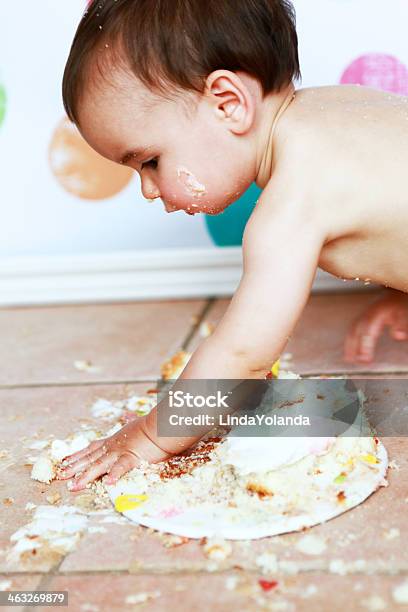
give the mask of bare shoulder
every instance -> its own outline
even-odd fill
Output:
[[[286,179],[285,171],[275,173],[264,189],[246,226],[243,238],[243,246],[244,264],[251,258],[264,258],[272,264],[272,257],[281,256],[289,250],[308,250],[319,251],[324,243],[324,230],[317,214],[316,206],[312,206],[309,200],[303,196],[302,191],[289,185]]]
[[[298,90],[292,104],[282,118],[277,130],[274,156],[276,173],[282,178],[283,189],[291,192],[290,199],[301,203],[302,209],[308,217],[318,224],[327,242],[361,233],[383,214],[385,205],[390,206],[401,199],[401,190],[408,160],[408,98],[357,86],[337,86]],[[275,206],[280,204],[270,194]]]

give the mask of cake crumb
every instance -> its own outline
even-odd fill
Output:
[[[361,604],[370,612],[381,612],[381,611],[386,609],[387,608],[387,604],[386,603],[380,596],[376,595],[373,595],[368,598],[363,600],[362,600]]]
[[[206,338],[210,336],[213,332],[214,330],[214,326],[211,322],[203,321],[200,325],[199,329],[199,333],[202,338]]]
[[[54,479],[55,475],[55,469],[53,461],[49,457],[45,455],[41,455],[35,462],[32,468],[31,475],[31,479],[48,484]]]
[[[233,576],[228,576],[225,581],[225,586],[227,590],[235,590],[239,583],[239,577],[235,575],[231,575]]]
[[[161,375],[164,380],[170,380],[177,379],[187,364],[191,356],[192,355],[184,351],[179,351],[163,364],[161,368]]]
[[[6,591],[11,589],[12,585],[12,584],[11,580],[4,580],[0,581],[0,591]]]
[[[272,553],[265,552],[257,557],[255,561],[256,565],[260,568],[263,574],[274,573],[278,572],[278,563],[276,555]]]
[[[206,557],[212,560],[220,561],[224,560],[232,554],[232,548],[231,543],[223,539],[215,538],[205,539],[203,546],[203,551]]]
[[[318,555],[325,551],[327,547],[326,542],[321,538],[315,535],[311,534],[307,534],[300,538],[294,547],[301,552],[307,555]]]
[[[400,535],[400,530],[397,528],[393,527],[383,533],[383,535],[384,539],[388,540],[392,540],[399,537]]]
[[[318,589],[316,585],[314,584],[310,584],[302,591],[301,596],[302,598],[306,598],[310,597],[314,595],[318,592]]]
[[[73,364],[74,368],[80,371],[93,373],[97,373],[101,371],[101,368],[92,364],[92,362],[88,360],[75,360]]]
[[[189,542],[189,538],[182,536],[181,536],[170,534],[164,533],[166,534],[160,534],[160,538],[164,547],[167,548],[174,548],[180,546]]]
[[[150,592],[144,592],[136,594],[128,595],[124,603],[133,605],[138,604],[142,604],[157,598],[162,594],[158,590]]]
[[[60,493],[57,492],[53,494],[47,496],[46,499],[49,504],[54,505],[61,501],[61,497]]]
[[[392,590],[392,594],[394,601],[399,604],[408,604],[408,580],[406,580]]]

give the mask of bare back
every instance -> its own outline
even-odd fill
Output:
[[[305,198],[311,215],[317,215],[324,228],[325,238],[319,261],[320,267],[340,277],[365,279],[408,292],[408,98],[356,86],[340,86],[300,90],[282,120],[277,133],[276,166],[290,163],[292,179],[300,196]]]

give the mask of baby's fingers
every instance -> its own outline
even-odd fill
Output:
[[[76,461],[68,466],[58,470],[57,475],[58,479],[65,480],[71,478],[76,474],[82,471],[86,468],[92,463],[101,457],[106,452],[103,446],[93,452],[80,458]]]
[[[77,478],[71,481],[71,486],[69,487],[71,491],[78,491],[84,489],[88,483],[93,481],[110,470],[112,466],[116,463],[118,455],[114,451],[103,455],[98,459],[97,459]]]
[[[67,466],[71,465],[83,457],[92,453],[103,445],[107,441],[104,439],[100,440],[94,441],[85,448],[64,458],[62,462],[62,466]]]
[[[138,465],[137,459],[134,455],[126,453],[121,456],[116,462],[113,466],[108,475],[104,480],[105,483],[111,485],[117,482],[118,479],[126,473]]]

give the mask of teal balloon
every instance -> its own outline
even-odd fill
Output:
[[[217,246],[238,246],[242,244],[243,233],[248,220],[262,191],[254,182],[247,191],[235,202],[228,207],[224,212],[217,215],[206,215],[206,222],[207,228],[212,239]]]

